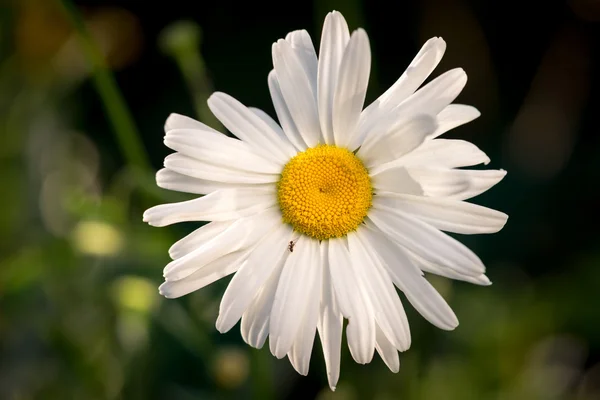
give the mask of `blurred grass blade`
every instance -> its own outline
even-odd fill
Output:
[[[71,0],[61,0],[63,5],[72,23],[85,55],[91,67],[94,86],[100,96],[107,115],[115,132],[120,147],[129,165],[145,170],[149,168],[149,163],[135,124],[121,93],[102,53],[87,29],[83,20],[78,10]]]
[[[197,118],[204,123],[218,130],[223,131],[222,126],[218,120],[213,115],[208,108],[207,101],[213,90],[202,55],[200,51],[202,32],[200,26],[192,21],[177,21],[166,27],[160,34],[159,41],[159,45],[163,53],[173,58],[180,70],[184,78],[192,97]]]

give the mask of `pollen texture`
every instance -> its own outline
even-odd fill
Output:
[[[320,145],[297,154],[285,165],[278,186],[278,200],[283,216],[284,222],[289,223],[296,231],[319,240],[341,237],[356,229],[364,219],[372,203],[373,192],[368,172],[358,157],[348,150],[330,145]]]

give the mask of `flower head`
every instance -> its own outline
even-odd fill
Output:
[[[173,261],[166,266],[160,292],[168,298],[180,297],[235,272],[223,296],[216,325],[220,332],[228,331],[241,319],[242,336],[249,345],[261,348],[268,337],[271,351],[278,359],[287,355],[297,372],[306,375],[317,330],[322,342],[330,387],[335,388],[339,375],[343,318],[349,319],[346,332],[351,355],[359,363],[371,362],[375,349],[394,373],[399,369],[398,351],[407,351],[412,341],[406,315],[396,288],[403,292],[410,303],[432,324],[451,331],[459,322],[448,304],[423,276],[425,272],[488,286],[482,261],[464,245],[441,231],[465,234],[495,233],[505,225],[506,214],[464,201],[496,185],[506,174],[501,170],[470,170],[461,168],[489,162],[487,155],[466,141],[437,139],[442,134],[479,116],[476,108],[452,103],[467,82],[463,69],[450,70],[420,88],[442,58],[446,45],[440,37],[429,40],[395,84],[372,104],[363,109],[371,58],[367,34],[360,28],[351,35],[342,14],[332,11],[325,20],[318,57],[307,31],[294,31],[273,45],[273,69],[267,80],[279,123],[260,110],[247,107],[224,93],[214,93],[207,102],[212,112],[238,139],[228,137],[193,119],[174,114],[166,122],[165,144],[176,152],[165,159],[165,168],[157,173],[157,183],[162,188],[206,195],[191,201],[156,206],[146,211],[143,219],[156,227],[184,221],[211,221],[174,244],[169,251]]]

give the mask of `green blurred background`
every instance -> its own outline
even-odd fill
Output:
[[[339,0],[288,2],[128,1],[1,0],[0,7],[0,233],[0,399],[230,399],[235,398],[410,399],[600,399],[600,190],[600,146],[597,123],[600,2],[592,0],[552,1],[496,1],[438,0],[412,1]],[[491,167],[509,170],[505,180],[475,201],[510,214],[509,222],[500,234],[460,238],[484,259],[493,285],[486,288],[430,277],[454,309],[462,324],[453,332],[439,331],[409,309],[413,345],[401,358],[400,372],[392,375],[377,356],[369,366],[355,365],[344,343],[340,384],[334,394],[328,389],[320,343],[316,340],[308,378],[297,375],[286,360],[276,360],[267,349],[255,350],[243,344],[237,327],[222,336],[214,328],[219,302],[228,278],[179,300],[166,300],[157,294],[169,245],[198,225],[188,223],[158,230],[141,223],[141,213],[150,206],[190,197],[156,188],[153,175],[169,151],[162,145],[163,123],[171,111],[193,116],[218,128],[204,102],[212,90],[220,90],[274,115],[265,80],[271,67],[271,43],[294,29],[305,28],[318,41],[324,15],[333,8],[343,12],[352,30],[362,25],[369,33],[374,61],[368,100],[372,100],[396,80],[428,37],[443,36],[449,48],[435,75],[456,65],[466,69],[470,81],[457,101],[479,107],[483,117],[449,134],[475,143],[492,157]]]

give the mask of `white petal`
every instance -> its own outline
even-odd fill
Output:
[[[328,241],[322,241],[320,248],[320,260],[322,264],[322,283],[321,300],[318,326],[318,330],[323,350],[326,366],[328,382],[331,389],[335,390],[339,377],[340,370],[341,346],[343,323],[343,318],[338,306],[331,280],[328,256]]]
[[[302,65],[313,87],[313,90],[316,94],[317,86],[317,57],[315,49],[309,34],[306,30],[296,30],[286,35],[286,41],[291,45]]]
[[[351,258],[359,267],[355,271],[359,279],[363,284],[372,305],[377,324],[389,339],[393,346],[399,350],[404,351],[410,347],[411,339],[408,321],[403,307],[391,279],[378,259],[371,257],[364,248],[363,240],[368,245],[367,239],[359,240],[360,232],[352,232],[347,235]]]
[[[507,172],[503,170],[472,170],[450,169],[419,167],[410,167],[406,170],[412,178],[421,186],[425,195],[435,197],[445,197],[457,200],[465,200],[476,196],[488,190],[502,180]]]
[[[465,73],[461,68],[448,71],[435,79],[419,90],[399,105],[392,109],[386,110],[385,117],[379,117],[371,116],[362,123],[360,127],[360,136],[365,137],[382,135],[398,122],[395,120],[407,119],[420,114],[427,114],[435,116],[453,101],[463,89],[467,81],[467,77]]]
[[[332,119],[335,146],[347,147],[351,142],[356,130],[361,111],[363,106],[368,84],[371,62],[371,54],[367,35],[364,30],[358,29],[353,33],[347,46],[340,66],[338,80],[333,98],[333,121]]]
[[[438,128],[432,136],[433,138],[437,137],[450,130],[472,121],[480,116],[480,112],[474,107],[466,105],[456,104],[450,104],[441,111],[437,116]]]
[[[393,373],[397,373],[399,370],[400,364],[398,352],[396,348],[388,339],[379,326],[376,326],[376,348],[381,357],[384,362]]]
[[[275,186],[263,188],[250,188],[222,189],[199,198],[183,202],[159,205],[144,211],[143,221],[153,226],[166,226],[174,223],[190,221],[227,221],[251,215],[264,210],[276,204]]]
[[[458,326],[458,320],[452,310],[441,296],[429,283],[422,275],[421,271],[416,267],[404,253],[401,248],[392,242],[383,234],[375,230],[369,229],[365,229],[364,237],[370,242],[370,249],[376,253],[387,268],[391,277],[398,288],[404,292],[410,302],[424,318],[439,328],[446,330],[451,330]]]
[[[463,69],[457,68],[448,71],[433,80],[415,93],[394,109],[394,112],[412,114],[427,113],[431,115],[437,115],[458,96],[466,84],[467,80],[467,76]]]
[[[245,185],[237,184],[227,183],[195,178],[180,174],[166,168],[157,171],[156,178],[157,185],[162,188],[175,191],[198,194],[207,194],[220,189],[229,189],[239,187]],[[270,184],[262,184],[265,185],[272,185]]]
[[[289,141],[294,145],[297,150],[304,151],[307,147],[306,143],[298,129],[291,115],[288,107],[283,97],[276,73],[273,69],[268,76],[268,84],[270,93],[275,110],[284,132]]]
[[[329,262],[332,281],[339,307],[343,315],[349,320],[346,331],[348,343],[351,353],[356,362],[363,364],[370,362],[373,356],[375,340],[375,323],[373,317],[371,305],[368,298],[365,294],[359,279],[353,271],[351,258],[344,239],[329,239]]]
[[[419,147],[436,129],[437,125],[433,117],[426,115],[421,115],[408,120],[402,121],[393,128],[393,130],[373,140],[373,136],[368,136],[356,154],[365,164],[367,168],[373,168],[397,159]]]
[[[398,160],[378,168],[378,170],[401,166],[420,166],[450,168],[456,168],[476,165],[481,164],[488,164],[490,161],[489,157],[473,144],[469,142],[460,140],[435,139],[426,141],[422,146]],[[376,173],[376,170],[371,173]]]
[[[408,194],[421,195],[423,192],[420,186],[408,173],[405,168],[399,167],[397,168],[390,168],[377,173],[371,176],[371,181],[374,188],[377,193],[382,192],[407,193]]]
[[[346,22],[342,15],[337,11],[333,11],[326,16],[322,32],[318,64],[318,108],[321,127],[325,143],[330,144],[334,144],[333,127],[333,101],[338,81],[340,66],[344,52],[350,37],[348,27]]]
[[[441,60],[446,49],[446,42],[441,38],[435,37],[428,40],[422,47],[400,78],[382,95],[376,100],[375,104],[381,109],[392,108],[400,104],[416,91],[430,75]]]
[[[440,62],[446,50],[446,42],[440,37],[435,37],[428,40],[422,47],[403,74],[380,98],[381,102],[392,107],[399,104],[416,91],[430,75]]]
[[[167,131],[175,129],[195,129],[206,130],[214,132],[219,133],[219,132],[200,122],[189,117],[181,115],[176,113],[172,113],[167,119],[164,129],[166,133]]]
[[[238,321],[256,296],[258,291],[277,268],[281,268],[288,252],[287,245],[292,233],[291,229],[286,225],[280,225],[269,234],[251,253],[247,261],[237,272],[229,284],[223,296],[220,307],[219,314],[215,327],[222,333],[229,331]]]
[[[438,229],[449,232],[467,234],[495,233],[502,229],[508,218],[506,214],[489,208],[461,201],[451,199],[426,197],[402,194],[380,193],[373,200],[373,207],[392,213],[398,212],[410,214]]]
[[[271,209],[246,218],[238,219],[222,232],[216,235],[210,240],[206,241],[195,250],[169,263],[164,270],[164,276],[167,281],[173,281],[183,279],[209,263],[231,252],[233,252],[251,247],[274,229],[276,226],[281,224],[281,216],[277,209]]]
[[[377,117],[379,117],[388,110],[400,104],[416,91],[428,77],[438,64],[443,56],[446,48],[446,42],[441,38],[435,37],[430,39],[424,44],[419,52],[399,79],[382,95],[373,103],[363,111],[362,119],[368,118],[373,112],[377,112]]]
[[[313,247],[316,247],[316,251],[313,251],[313,259],[316,277],[312,286],[308,287],[308,303],[299,329],[297,333],[291,350],[288,354],[291,363],[298,373],[307,376],[319,315],[322,276],[319,243],[315,241],[311,241]]]
[[[247,144],[237,139],[231,138],[219,133],[199,130],[185,129],[176,129],[167,132],[164,142],[166,146],[180,153],[195,159],[201,161],[217,165],[230,166],[247,171],[268,174],[280,174],[282,167],[280,163],[274,162],[262,157]]]
[[[175,281],[165,281],[159,288],[159,292],[164,296],[171,299],[180,297],[202,288],[220,279],[237,271],[248,256],[249,250],[239,250],[225,255],[199,269],[194,273],[183,279]]]
[[[275,294],[278,284],[283,264],[281,264],[273,272],[242,316],[241,323],[241,331],[244,341],[254,348],[262,348],[269,333],[269,324],[271,311]]]
[[[273,57],[273,63],[282,94],[291,115],[298,130],[309,147],[314,147],[319,141],[321,135],[316,102],[316,94],[313,89],[313,85],[309,77],[304,69],[300,60],[288,42],[284,40],[280,40],[273,45],[272,51]]]
[[[186,255],[195,250],[205,243],[214,238],[229,228],[234,222],[230,221],[216,221],[214,222],[207,223],[173,244],[169,250],[170,257],[174,260]]]
[[[426,260],[414,253],[404,248],[405,253],[418,268],[426,272],[434,274],[452,279],[459,280],[479,285],[486,286],[492,285],[488,277],[484,274],[477,276],[473,276],[462,274],[442,265],[436,264]]]
[[[258,173],[237,169],[233,166],[229,166],[223,165],[219,166],[192,158],[179,153],[175,153],[166,157],[164,163],[165,167],[180,174],[195,178],[211,181],[238,184],[260,184],[277,182],[280,178],[280,174],[268,174]]]
[[[250,110],[264,122],[269,125],[271,129],[281,140],[289,145],[294,146],[288,139],[280,125],[269,115],[264,111],[260,109],[253,107],[249,107]]]
[[[400,212],[392,213],[373,208],[369,213],[369,217],[381,231],[403,246],[430,261],[438,264],[445,265],[459,272],[476,276],[484,273],[485,268],[482,262],[474,253],[461,243],[441,231],[417,219]]]
[[[265,158],[281,163],[285,163],[295,152],[292,146],[284,141],[272,130],[270,126],[252,112],[245,106],[234,98],[224,93],[218,92],[214,92],[207,101],[209,107],[215,116],[237,137],[250,145]]]
[[[313,293],[314,288],[319,282],[318,242],[305,236],[300,236],[294,248],[294,252],[289,253],[280,278],[271,313],[270,326],[270,336],[269,343],[272,354],[278,358],[284,357],[291,349],[302,322],[302,317],[310,302],[310,297]]]

